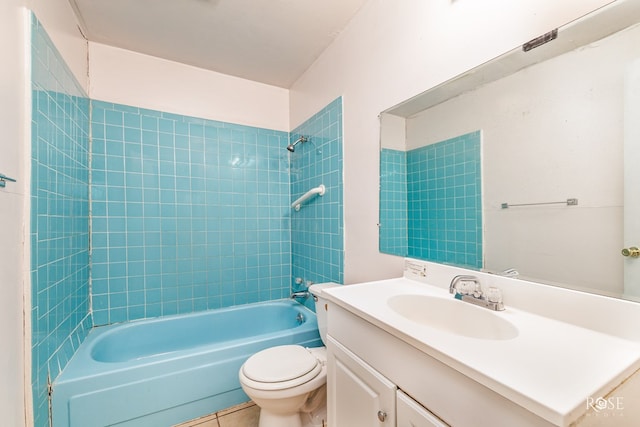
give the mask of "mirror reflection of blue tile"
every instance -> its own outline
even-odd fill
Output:
[[[404,151],[384,148],[381,152],[380,251],[388,253],[439,262],[481,268],[482,262],[481,131],[476,131],[412,150]]]

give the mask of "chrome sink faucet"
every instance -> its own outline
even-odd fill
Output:
[[[481,286],[480,281],[477,277],[469,275],[457,275],[452,280],[450,284],[449,291],[456,299],[496,311],[500,311],[505,310],[500,289],[493,287],[489,287],[486,296]],[[461,289],[457,289],[459,284]]]

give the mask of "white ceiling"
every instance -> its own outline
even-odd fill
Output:
[[[69,0],[76,13],[87,38],[92,41],[118,47],[280,87],[289,88],[341,32],[366,0]]]

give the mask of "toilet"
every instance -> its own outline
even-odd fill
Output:
[[[260,408],[259,427],[310,427],[323,426],[323,420],[326,420],[326,347],[306,348],[299,345],[282,345],[263,350],[249,357],[240,369],[239,376],[242,389]],[[337,285],[333,283],[313,284],[308,289],[316,301],[316,310],[318,326],[323,344],[326,337],[326,301],[322,296],[323,290]]]

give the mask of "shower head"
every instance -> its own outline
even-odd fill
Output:
[[[302,136],[301,136],[293,143],[291,143],[286,147],[288,151],[293,152],[295,151],[295,147],[298,143],[302,143],[307,142],[308,139],[306,137]]]

